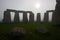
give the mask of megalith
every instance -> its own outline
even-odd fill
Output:
[[[9,11],[4,11],[4,15],[3,22],[10,23],[11,21],[11,16]]]
[[[41,14],[39,13],[37,13],[37,22],[41,22]]]
[[[27,13],[28,12],[23,12],[23,22],[28,22]]]
[[[47,11],[44,15],[44,22],[48,22],[48,17],[49,19],[48,13]]]
[[[55,11],[53,14],[53,19],[52,17],[53,20],[52,21],[53,25],[58,26],[60,26],[60,0],[56,0],[56,4]]]
[[[19,12],[17,12],[19,11],[15,12],[14,22],[19,22]]]
[[[34,22],[34,15],[31,11],[29,17],[29,22]]]

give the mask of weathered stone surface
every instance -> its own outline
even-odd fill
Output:
[[[49,30],[47,28],[43,27],[39,27],[36,29],[36,33],[40,36],[44,35],[45,36],[50,36]]]
[[[19,18],[19,12],[15,12],[14,22],[19,22],[20,21]]]
[[[3,22],[10,23],[11,21],[11,16],[9,11],[4,11],[4,17]]]
[[[31,11],[29,17],[29,22],[34,22],[34,15]]]
[[[20,27],[16,27],[12,29],[8,34],[8,38],[12,40],[17,40],[19,37],[20,39],[24,37],[26,33],[25,29]]]
[[[38,27],[37,30],[38,33],[43,33],[43,34],[48,32],[48,29],[44,27]]]
[[[55,12],[53,14],[53,18],[52,19],[53,25],[55,25],[60,26],[60,0],[56,0],[57,3],[55,8]]]
[[[40,13],[37,13],[37,22],[41,22],[41,17]]]

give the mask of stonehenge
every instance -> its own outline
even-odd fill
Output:
[[[34,22],[34,13],[31,11],[22,11],[24,10],[19,11],[19,10],[7,9],[8,10],[4,11],[4,15],[3,22],[9,22],[10,24],[11,20],[11,17],[10,12],[14,12],[15,14],[14,18],[14,22],[20,22],[19,17],[19,13],[23,13],[23,21],[21,22],[30,22]],[[49,14],[49,12],[53,12],[54,14],[54,10],[48,10],[44,15],[44,22],[48,22]],[[41,22],[41,13],[37,13],[37,18],[36,16],[37,20],[36,22]],[[30,14],[29,17],[29,21],[28,20],[27,16],[28,12]]]
[[[33,22],[34,20],[34,14],[30,11],[21,11],[9,9],[6,9],[8,10],[4,11],[4,15],[3,22],[11,22],[11,17],[10,12],[15,12],[14,21],[15,22],[20,22],[19,17],[19,13],[23,13],[23,22],[28,22],[27,15],[27,13],[30,13],[29,19],[30,17],[29,22]]]
[[[46,13],[44,15],[44,22],[48,22],[49,20],[48,21],[49,17],[49,12],[55,13],[54,12],[54,10],[50,10],[46,11]]]

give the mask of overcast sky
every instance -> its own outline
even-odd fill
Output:
[[[55,10],[56,0],[0,0],[0,20],[4,19],[3,18],[3,13],[6,9],[10,9],[21,10],[30,11],[34,12],[34,14],[38,13],[38,12],[42,13],[42,14],[48,10]],[[39,3],[40,5],[40,7],[38,8],[36,8],[36,3]]]

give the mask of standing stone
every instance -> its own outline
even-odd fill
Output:
[[[5,22],[10,23],[11,21],[11,16],[9,11],[4,11],[4,17],[3,22]]]
[[[34,22],[34,15],[31,11],[29,17],[29,22]]]
[[[14,22],[19,22],[19,12],[15,12]]]
[[[41,20],[41,18],[40,13],[37,13],[37,22],[40,22]]]
[[[49,19],[48,13],[47,11],[44,15],[44,22],[48,22],[48,17]]]
[[[23,15],[23,22],[28,22],[27,13],[28,12],[24,12]]]
[[[58,26],[60,26],[60,0],[56,0],[57,3],[55,8],[55,12],[53,14],[53,21],[52,19],[53,25]]]

